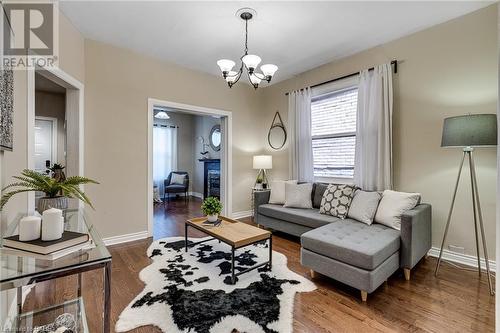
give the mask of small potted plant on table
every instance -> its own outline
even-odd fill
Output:
[[[37,209],[40,213],[49,208],[67,209],[68,205],[68,198],[75,198],[80,200],[92,207],[91,202],[84,192],[80,189],[80,185],[89,183],[98,184],[95,180],[78,176],[69,177],[62,180],[53,178],[33,170],[26,169],[21,172],[21,176],[13,176],[17,181],[3,188],[4,193],[0,200],[0,212],[12,196],[19,193],[37,191],[44,192],[46,195],[38,200]],[[8,193],[4,191],[9,190]]]
[[[203,202],[201,208],[203,213],[206,215],[209,222],[216,222],[218,219],[218,217],[222,210],[222,205],[220,201],[215,197],[207,197]]]

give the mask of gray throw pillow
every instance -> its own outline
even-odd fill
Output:
[[[311,209],[312,207],[311,195],[312,191],[312,184],[308,183],[298,184],[289,183],[285,183],[285,202],[284,207],[295,208],[306,208]]]
[[[350,204],[354,195],[355,186],[342,184],[343,185],[330,184],[324,193],[321,203],[320,212],[322,214],[331,215],[343,219],[347,216]]]
[[[313,203],[313,207],[316,208],[320,208],[323,195],[327,188],[329,184],[321,183],[314,183],[313,188],[313,199],[312,197]]]
[[[355,193],[348,212],[348,217],[369,225],[372,224],[381,198],[381,194],[377,192],[370,192],[359,190],[358,189]]]

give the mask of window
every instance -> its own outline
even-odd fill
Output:
[[[321,178],[352,178],[354,174],[355,142],[356,134],[356,121],[357,99],[358,91],[357,87],[350,87],[313,97],[311,106],[312,138],[314,176]]]

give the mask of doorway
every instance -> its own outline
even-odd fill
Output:
[[[34,141],[35,145],[34,154],[34,171],[45,174],[50,166],[54,163],[58,163],[58,147],[57,143],[59,135],[58,134],[58,119],[54,117],[35,116],[35,128]]]
[[[44,174],[51,174],[50,168],[57,164],[63,167],[66,176],[83,176],[83,84],[60,69],[37,67],[28,71],[28,115],[27,119],[28,137],[27,164],[28,169],[32,169]],[[28,212],[34,213],[37,200],[44,193],[28,193]],[[69,208],[79,208],[83,206],[77,199],[69,199]]]
[[[148,100],[148,234],[156,239],[165,236],[178,219],[182,220],[201,215],[200,207],[203,199],[209,196],[218,197],[223,205],[223,214],[231,216],[231,157],[232,153],[231,144],[231,135],[232,117],[231,112],[152,99]]]

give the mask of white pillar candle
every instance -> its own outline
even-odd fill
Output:
[[[55,208],[51,208],[44,211],[42,215],[42,241],[48,241],[60,239],[62,235],[64,227],[64,221],[61,210]]]
[[[35,240],[40,238],[41,226],[41,218],[36,216],[26,216],[21,219],[19,223],[19,241],[30,241]]]

